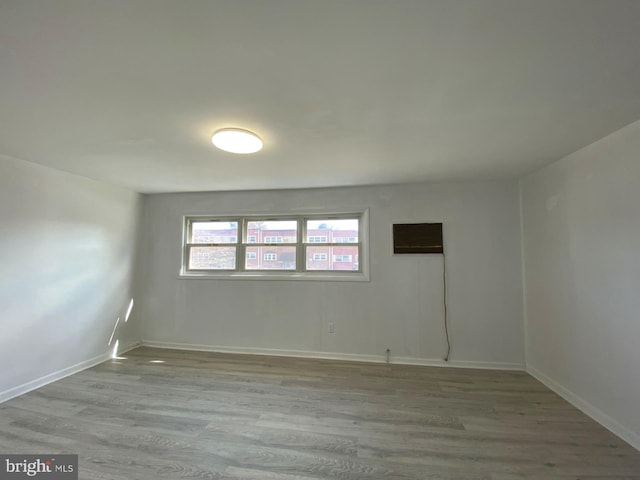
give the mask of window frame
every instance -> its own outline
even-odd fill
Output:
[[[231,247],[237,246],[238,240],[241,236],[242,232],[241,219],[235,216],[225,216],[217,217],[208,216],[204,217],[185,217],[185,222],[183,232],[183,261],[182,272],[236,272],[238,265],[238,249],[236,247],[235,269],[218,269],[214,270],[194,269],[189,269],[188,264],[190,257],[191,250],[195,247]],[[233,243],[191,243],[187,240],[192,238],[193,232],[192,224],[195,223],[208,222],[237,222],[237,230],[236,241]],[[186,218],[197,218],[196,222],[191,221]]]
[[[308,214],[276,214],[200,215],[184,215],[182,229],[183,234],[181,251],[182,255],[178,278],[184,279],[216,279],[299,280],[356,281],[370,281],[369,266],[369,209],[356,211],[315,213]],[[307,242],[307,221],[312,220],[333,220],[337,219],[358,219],[358,242],[352,243],[335,242],[331,243],[321,243]],[[357,270],[307,270],[307,248],[312,247],[336,247],[357,246]],[[270,270],[246,269],[247,260],[246,255],[247,247],[275,246],[279,247],[294,246],[296,254],[296,270]],[[235,248],[235,268],[223,270],[189,269],[188,265],[192,246],[223,246]],[[248,243],[248,223],[256,221],[297,221],[296,242],[258,243]],[[207,222],[238,222],[237,242],[221,244],[200,244],[188,243],[192,233],[192,223]],[[332,259],[334,254],[328,253],[327,258]]]

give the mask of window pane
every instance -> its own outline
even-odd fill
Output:
[[[336,246],[330,247],[308,246],[306,249],[306,269],[311,270],[320,271],[318,270],[331,271],[341,270],[344,271],[359,271],[359,246]]]
[[[190,247],[189,270],[234,270],[236,263],[236,247]]]
[[[257,247],[246,247],[246,253],[245,270],[296,270],[296,246],[261,246]]]
[[[359,233],[359,223],[358,219],[316,219],[307,221],[307,234],[306,243],[358,243]]]
[[[247,243],[297,243],[297,221],[293,220],[276,221],[266,220],[264,221],[251,221],[247,222]]]
[[[192,222],[191,227],[191,238],[190,243],[216,243],[220,244],[237,242],[238,226],[238,222],[234,221],[230,222],[226,221],[208,221],[206,222]]]

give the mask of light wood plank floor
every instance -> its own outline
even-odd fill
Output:
[[[109,361],[0,405],[0,451],[7,453],[79,453],[81,480],[152,480],[164,478],[200,478],[233,480],[390,479],[476,479],[497,480],[532,479],[640,479],[640,453],[561,399],[526,373],[404,366],[138,348],[124,355],[127,359]]]

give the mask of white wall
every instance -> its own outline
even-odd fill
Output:
[[[525,263],[527,366],[532,373],[636,447],[640,449],[640,121],[605,138],[522,180],[523,230]]]
[[[132,192],[83,178],[0,155],[0,401],[16,395],[106,357],[111,348],[107,344],[117,318],[122,317],[133,294],[132,279],[136,222],[138,216],[139,196]],[[139,340],[140,332],[136,326],[135,313],[126,325],[121,322],[115,337],[122,347]]]
[[[489,366],[520,367],[524,365],[521,254],[518,183],[504,182],[369,187],[280,191],[146,195],[144,231],[146,235],[141,313],[144,317],[143,340],[147,343],[258,352],[320,354],[341,358],[382,359],[387,347],[395,361],[438,364],[445,351],[442,311],[442,258],[438,256],[391,256],[391,224],[395,221],[443,221],[448,268],[449,315],[453,345],[451,363]],[[297,213],[370,208],[371,262],[371,282],[342,282],[179,279],[183,214]],[[327,333],[327,322],[335,322],[336,334]]]

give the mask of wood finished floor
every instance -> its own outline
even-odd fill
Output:
[[[640,479],[640,453],[561,399],[526,373],[389,365],[139,348],[124,355],[127,359],[109,361],[0,405],[0,451],[4,453],[79,453],[81,480],[115,480],[197,478],[234,480],[389,479],[513,480],[518,479]]]

